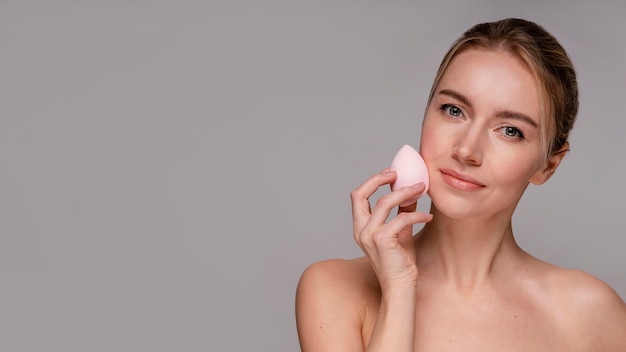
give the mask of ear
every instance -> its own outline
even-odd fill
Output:
[[[546,182],[554,173],[560,164],[560,163],[569,150],[569,143],[566,141],[562,148],[558,151],[550,156],[547,161],[546,167],[537,171],[531,178],[529,182],[535,185],[540,185]]]

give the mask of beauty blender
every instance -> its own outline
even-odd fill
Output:
[[[424,192],[399,205],[402,206],[407,206],[417,201],[423,193],[427,192],[429,188],[429,177],[426,165],[422,157],[415,149],[408,145],[403,145],[396,154],[389,168],[397,173],[397,177],[394,183],[391,184],[392,191],[421,182],[425,183],[425,188]]]

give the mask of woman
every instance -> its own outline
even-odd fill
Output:
[[[514,210],[528,184],[540,185],[551,177],[568,151],[568,136],[578,111],[578,95],[575,71],[566,53],[553,36],[534,23],[518,19],[506,19],[498,22],[479,24],[470,29],[453,45],[441,64],[431,91],[423,122],[420,149],[430,175],[431,214],[416,212],[416,204],[399,208],[397,217],[385,222],[393,208],[425,190],[421,183],[383,195],[372,209],[367,199],[379,188],[394,182],[396,174],[388,169],[372,176],[352,192],[354,237],[366,256],[351,260],[331,260],[315,263],[305,270],[298,286],[296,302],[298,329],[302,351],[626,351],[626,306],[618,294],[603,282],[585,273],[557,267],[531,256],[516,244],[510,223]],[[425,223],[420,231],[412,236],[412,225]]]

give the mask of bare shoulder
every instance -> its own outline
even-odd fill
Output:
[[[363,302],[369,299],[370,295],[375,295],[380,289],[375,274],[368,261],[365,257],[347,260],[343,259],[333,259],[316,262],[305,269],[299,281],[296,296],[298,309],[303,308],[300,304],[318,303],[327,306],[335,304],[342,306],[333,308],[345,309],[352,306],[352,309],[360,310]]]
[[[553,306],[560,322],[563,327],[572,334],[572,338],[579,340],[582,345],[586,345],[596,350],[617,351],[626,351],[626,304],[616,291],[605,282],[583,271],[573,270],[552,266],[546,271],[546,287],[550,293],[550,302]]]
[[[314,263],[305,269],[298,284],[296,295],[296,316],[298,332],[302,351],[346,351],[355,350],[355,346],[362,346],[362,329],[366,313],[365,309],[368,303],[378,290],[376,277],[369,263],[365,257],[350,260],[338,259],[327,260]]]
[[[316,281],[321,280],[324,282],[331,281],[335,284],[350,285],[377,285],[377,281],[374,273],[366,257],[360,257],[353,259],[332,259],[316,262],[307,267],[303,273],[300,282],[302,284],[310,280]]]
[[[560,292],[559,297],[563,302],[563,304],[571,307],[577,311],[586,310],[592,312],[598,309],[605,308],[619,308],[626,309],[625,303],[616,291],[605,282],[590,274],[583,271],[554,267],[549,273],[548,277],[551,289],[555,293]]]

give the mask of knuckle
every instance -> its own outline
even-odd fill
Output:
[[[376,203],[376,206],[385,207],[383,208],[391,207],[392,203],[392,200],[390,199],[390,195],[384,195],[379,198]]]
[[[384,248],[387,244],[388,242],[388,238],[382,233],[378,233],[376,237],[375,235],[372,240],[372,243],[375,248]]]
[[[416,224],[414,223],[419,222],[419,214],[415,213],[410,213],[406,212],[408,213],[401,213],[396,216],[397,221],[401,224],[407,225],[412,224]]]
[[[395,217],[399,219],[397,220],[403,222],[410,221],[413,219],[413,213],[406,212],[401,212]]]
[[[352,201],[353,202],[359,201],[357,200],[361,198],[361,192],[360,188],[356,188],[350,193],[350,197]]]
[[[374,244],[374,238],[376,237],[375,234],[370,233],[365,231],[363,231],[359,239],[361,245],[366,248],[372,248]]]

